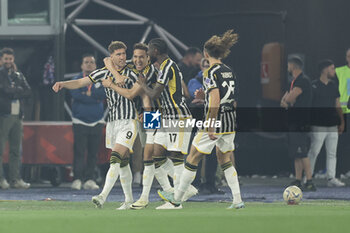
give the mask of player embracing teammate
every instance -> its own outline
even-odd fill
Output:
[[[193,141],[190,153],[184,165],[184,157],[188,152],[191,133],[191,129],[180,124],[172,124],[147,134],[145,153],[145,168],[143,180],[144,188],[140,199],[133,204],[132,187],[131,189],[132,175],[129,164],[129,155],[132,151],[132,147],[137,134],[137,113],[134,98],[138,96],[142,98],[143,108],[148,111],[156,107],[160,108],[163,120],[174,122],[190,120],[192,117],[183,95],[183,77],[176,63],[169,58],[166,42],[160,38],[152,39],[147,46],[137,43],[134,48],[134,67],[128,68],[126,64],[126,45],[121,41],[112,42],[109,47],[110,57],[104,60],[106,67],[92,72],[90,76],[79,80],[58,82],[52,88],[56,92],[63,88],[76,89],[88,85],[92,82],[101,82],[105,88],[109,112],[106,133],[106,147],[112,149],[109,168],[103,190],[100,194],[92,198],[93,203],[99,208],[103,205],[119,175],[125,196],[125,201],[119,209],[142,209],[148,205],[148,195],[155,175],[163,190],[157,193],[167,202],[156,209],[182,209],[182,203],[198,192],[191,184],[195,177],[198,164],[205,154],[210,154],[215,145],[219,163],[224,171],[227,182],[232,192],[233,202],[229,208],[243,208],[244,204],[241,199],[237,173],[231,162],[232,151],[234,150],[235,126],[236,77],[230,68],[220,61],[230,53],[230,49],[237,41],[238,35],[229,30],[221,36],[213,36],[204,44],[204,56],[209,60],[210,68],[204,72],[203,81],[205,93],[205,121],[215,120],[221,122],[221,128],[211,125],[207,128],[200,129]],[[168,175],[173,177],[174,187],[170,186]],[[158,73],[153,65],[153,63],[159,64]]]

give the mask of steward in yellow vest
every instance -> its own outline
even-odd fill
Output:
[[[347,106],[350,94],[350,48],[349,48],[346,53],[346,59],[348,64],[344,66],[336,68],[336,74],[338,78],[339,82],[339,83],[340,103],[344,114],[350,113],[350,109]]]

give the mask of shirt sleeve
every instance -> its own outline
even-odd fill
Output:
[[[294,82],[293,87],[293,88],[295,87],[299,87],[299,88],[303,90],[301,91],[305,91],[307,83],[306,83],[307,81],[303,79],[298,79]]]
[[[217,74],[215,72],[211,71],[209,71],[208,74],[203,77],[203,84],[205,88],[207,91],[208,92],[213,89],[216,88],[217,88]]]
[[[167,85],[170,79],[172,78],[173,74],[173,70],[171,66],[171,63],[169,63],[166,67],[158,72],[157,81],[159,83],[165,85]]]
[[[108,69],[104,68],[100,69],[94,71],[88,76],[93,83],[102,82],[100,81],[103,81],[101,80],[106,78],[108,73]]]

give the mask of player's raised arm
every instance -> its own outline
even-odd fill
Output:
[[[64,81],[57,82],[53,85],[52,89],[57,93],[59,91],[64,88],[69,89],[78,89],[82,87],[88,86],[92,82],[89,77],[85,77],[83,78],[74,80]]]
[[[113,63],[112,59],[109,57],[105,57],[103,61],[104,61],[105,67],[111,72],[115,79],[115,83],[120,84],[124,83],[127,78],[127,77],[120,74]]]

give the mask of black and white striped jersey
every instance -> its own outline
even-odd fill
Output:
[[[237,99],[236,76],[230,68],[224,64],[214,64],[203,73],[203,83],[205,94],[205,117],[207,121],[209,117],[209,111],[210,99],[209,94],[212,89],[218,88],[220,95],[220,104],[217,117],[217,120],[221,122],[221,127],[216,129],[216,133],[230,133],[235,131],[235,110],[234,103]]]
[[[169,58],[160,64],[160,69],[158,73],[157,82],[164,85],[164,89],[161,94],[160,99],[162,111],[162,117],[166,119],[178,119],[189,118],[191,117],[191,113],[185,101],[183,94],[182,82],[183,78],[181,73],[176,63]]]
[[[158,71],[156,67],[152,64],[149,64],[141,71],[144,76],[145,78],[146,76],[147,81],[146,83],[148,87],[153,88],[155,85],[157,81]],[[138,71],[132,61],[130,59],[127,64],[128,68],[132,69],[135,74],[139,75],[140,71]],[[160,108],[160,103],[159,99],[152,101],[152,111],[156,111],[155,110]],[[140,97],[138,97],[134,99],[137,108],[139,111],[140,105],[139,107],[140,103],[142,108],[142,102]]]
[[[108,88],[105,88],[107,99],[107,103],[109,110],[108,118],[107,121],[109,122],[122,119],[136,119],[137,115],[137,110],[136,110],[134,101],[128,99],[114,91]],[[105,66],[104,68],[93,71],[89,76],[92,82],[96,83],[97,82],[101,82],[102,79],[110,78],[114,81],[115,79],[109,70]],[[129,77],[125,81],[123,88],[131,89],[137,79],[137,75],[130,69],[125,66],[119,73],[124,76]]]

